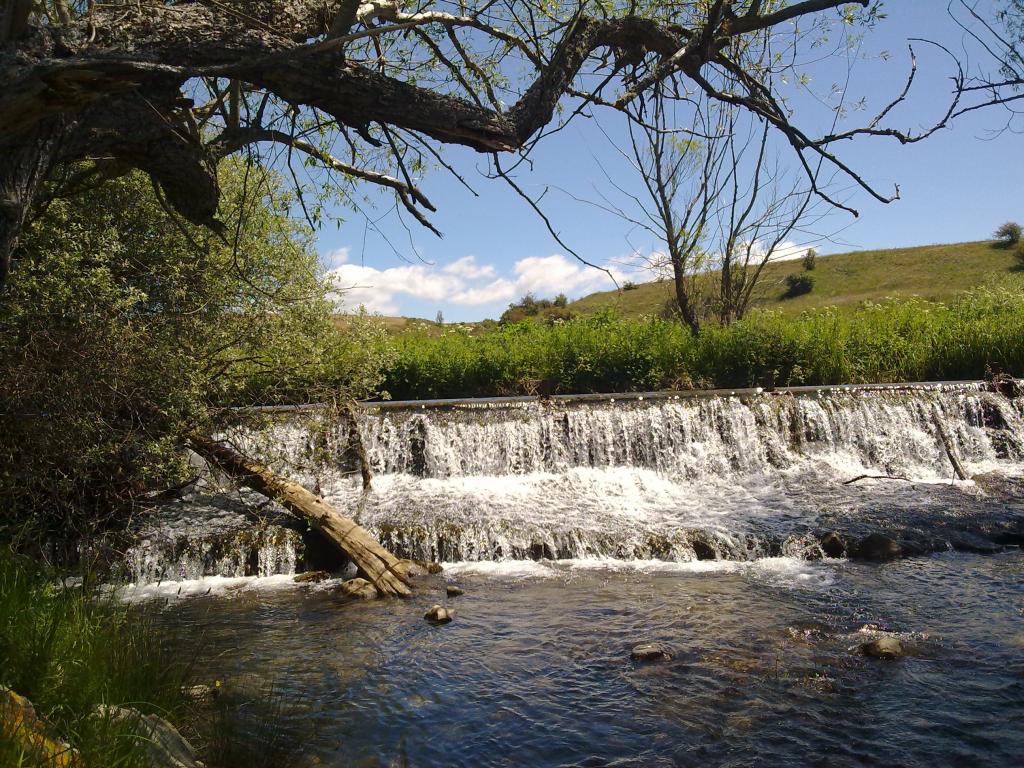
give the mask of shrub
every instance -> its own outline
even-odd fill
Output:
[[[814,284],[814,278],[806,274],[791,274],[786,277],[786,290],[783,294],[784,298],[792,298],[809,293],[813,290]]]
[[[995,231],[994,236],[1000,245],[1007,248],[1015,246],[1020,242],[1022,235],[1022,226],[1015,222],[1006,222]]]
[[[816,266],[816,257],[817,255],[815,249],[812,248],[807,250],[802,260],[803,269],[806,271],[813,271]]]
[[[563,293],[559,293],[553,301],[553,306],[557,308],[563,308],[567,307],[568,301],[568,297]]]
[[[1019,244],[1016,251],[1015,256],[1020,268],[1024,269],[1024,244]]]
[[[627,281],[623,283],[622,288],[623,291],[628,291],[635,290],[639,287],[635,282],[631,281]]]

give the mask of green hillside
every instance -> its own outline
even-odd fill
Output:
[[[773,309],[792,314],[824,306],[854,307],[862,302],[916,296],[931,300],[945,301],[964,291],[998,280],[1012,279],[1024,282],[1024,271],[1019,268],[1013,250],[997,247],[990,241],[856,252],[818,257],[812,275],[816,284],[810,294],[788,299],[783,298],[786,275],[803,271],[800,259],[771,264],[766,267],[755,295],[755,306]],[[635,317],[659,313],[672,294],[671,282],[663,280],[639,285],[631,290],[600,292],[586,296],[569,305],[573,312],[586,315],[607,308],[614,308],[622,317]]]

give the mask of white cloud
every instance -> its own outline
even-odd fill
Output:
[[[348,263],[350,256],[350,247],[345,246],[329,251],[322,256],[322,261],[327,270],[332,270],[343,264]]]
[[[457,260],[443,267],[442,271],[447,274],[456,275],[470,280],[494,277],[496,276],[496,269],[491,265],[477,265],[475,256],[470,255]]]
[[[404,297],[431,302],[441,307],[447,304],[466,306],[502,305],[529,292],[548,299],[562,292],[574,298],[598,290],[610,290],[615,286],[606,273],[559,254],[521,259],[514,264],[510,275],[501,276],[493,265],[478,263],[474,256],[466,256],[442,266],[419,264],[382,269],[347,262],[349,249],[338,249],[324,256],[325,263],[335,263],[329,273],[341,301],[347,307],[366,306],[368,310],[388,314],[400,314]],[[615,267],[609,269],[619,284],[628,279],[638,282],[656,277],[626,265],[625,270]]]

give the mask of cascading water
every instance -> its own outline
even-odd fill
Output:
[[[744,560],[771,555],[821,557],[816,535],[837,526],[851,532],[896,526],[930,550],[968,542],[978,490],[967,483],[949,487],[954,471],[942,432],[970,474],[1018,472],[1024,460],[1024,407],[977,384],[883,388],[703,397],[657,396],[544,401],[367,406],[356,421],[373,474],[372,490],[364,493],[347,418],[326,424],[314,415],[277,414],[266,429],[232,434],[235,444],[310,487],[360,521],[399,554],[416,559],[450,561],[591,558],[685,561],[696,559]],[[890,479],[843,485],[862,474]]]

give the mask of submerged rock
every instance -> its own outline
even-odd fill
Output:
[[[408,559],[403,559],[398,561],[395,570],[402,576],[407,579],[411,577],[426,576],[429,572],[428,567],[420,562]]]
[[[370,600],[378,598],[378,591],[370,582],[362,578],[356,578],[343,582],[339,587],[339,591],[342,595],[354,599]]]
[[[444,570],[442,565],[437,562],[431,562],[426,565],[429,574],[433,575],[440,573]]]
[[[660,643],[643,643],[633,647],[630,656],[633,661],[648,662],[668,661],[672,660],[673,655],[668,647]]]
[[[445,624],[451,622],[454,617],[454,613],[447,608],[440,605],[434,605],[424,614],[424,618],[429,622],[433,624]]]
[[[839,533],[833,531],[822,537],[819,543],[822,551],[826,557],[836,559],[841,558],[846,554],[847,546],[845,541]]]
[[[297,583],[317,583],[328,580],[333,577],[328,571],[318,570],[297,574],[292,579]]]
[[[446,593],[448,597],[460,596],[464,594],[464,590],[460,587],[456,585],[447,585],[446,589]]]
[[[902,644],[897,638],[889,636],[883,636],[871,641],[864,643],[860,646],[861,653],[867,656],[887,660],[891,660],[903,655],[904,651]]]
[[[894,540],[880,533],[872,533],[860,540],[852,553],[856,558],[876,562],[886,562],[900,558],[903,553],[902,547]]]
[[[180,691],[186,699],[195,704],[202,706],[211,706],[219,696],[221,691],[218,682],[215,686],[200,684],[189,686],[183,686]]]

